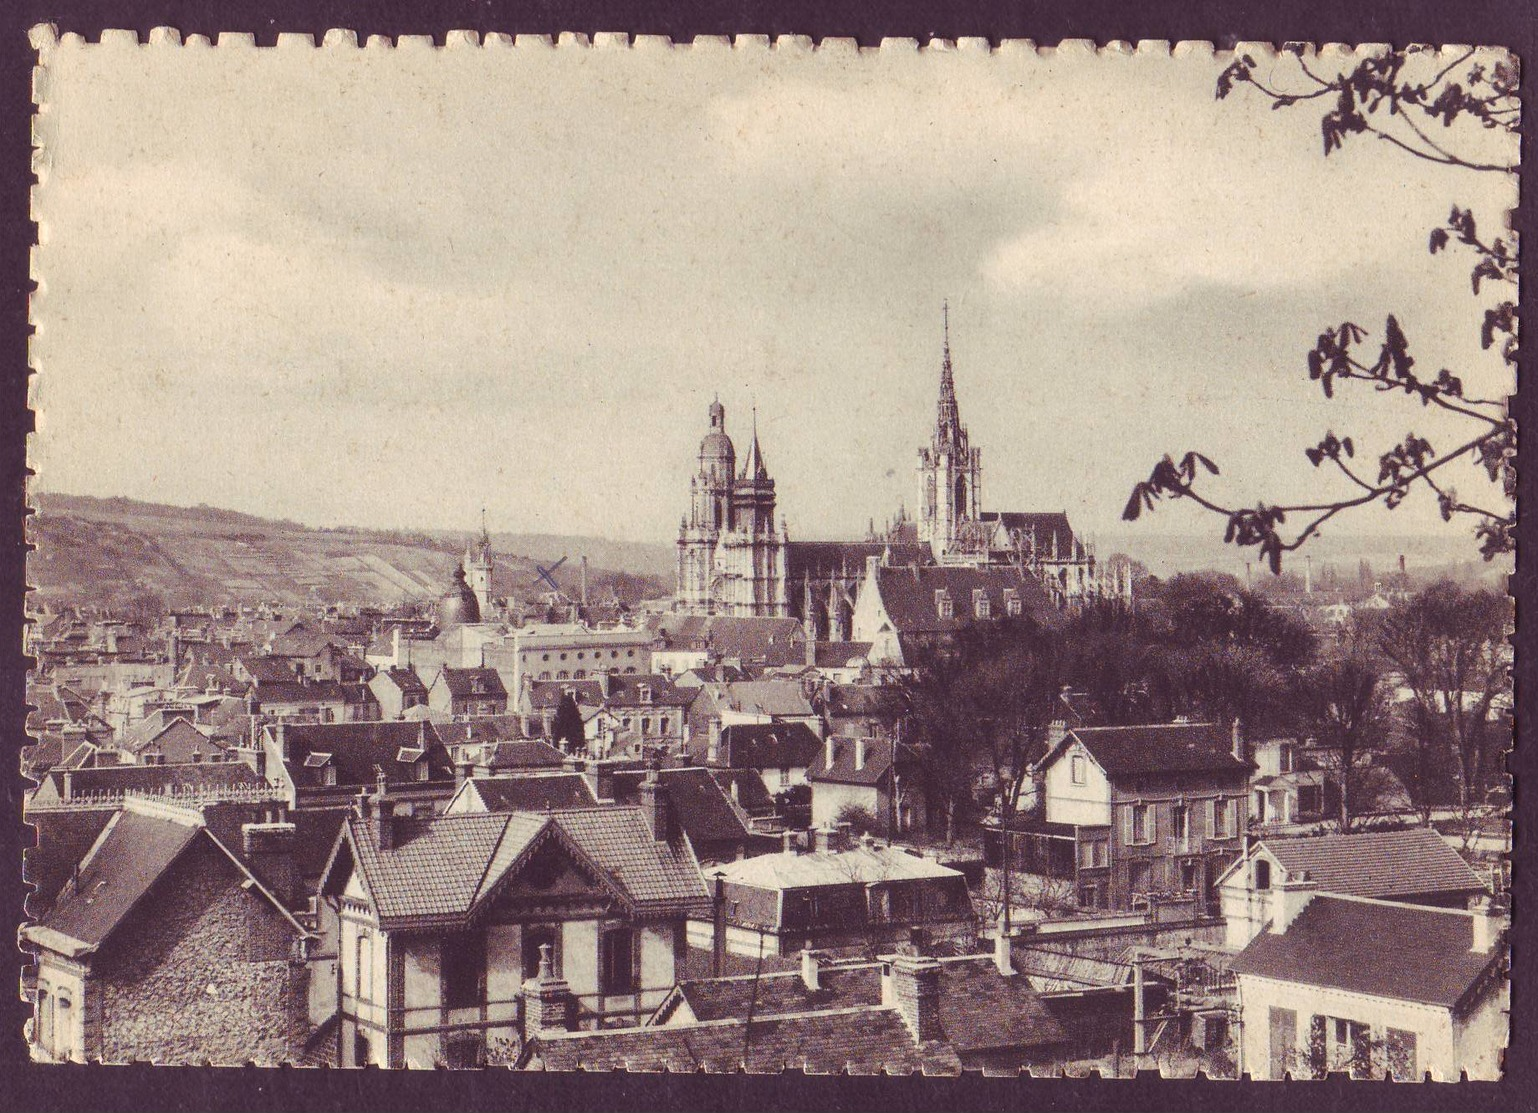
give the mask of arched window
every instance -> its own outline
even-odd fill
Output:
[[[1269,890],[1271,886],[1271,874],[1269,861],[1262,859],[1257,859],[1254,868],[1255,890]]]

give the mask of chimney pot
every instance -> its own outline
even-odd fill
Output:
[[[1474,898],[1470,906],[1472,926],[1471,952],[1489,954],[1494,948],[1502,927],[1501,919],[1496,913],[1493,903],[1488,896]]]
[[[830,770],[833,768],[836,758],[836,739],[832,734],[825,740],[825,759],[824,768]]]
[[[867,741],[864,737],[856,739],[855,764],[856,770],[863,770],[866,764],[867,750]]]
[[[1307,871],[1302,871],[1298,876],[1289,875],[1272,890],[1270,934],[1284,934],[1316,895],[1317,884]]]
[[[819,959],[817,953],[807,947],[800,952],[800,966],[803,983],[808,990],[815,991],[820,989],[819,973],[820,975]]]

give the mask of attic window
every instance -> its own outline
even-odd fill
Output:
[[[332,758],[332,754],[320,752],[311,752],[306,757],[304,761],[304,767],[309,768],[320,768],[328,765]]]
[[[406,764],[413,764],[421,760],[425,754],[425,749],[420,747],[403,747],[399,749],[397,756],[397,761]]]
[[[1022,603],[1018,588],[1006,588],[1003,593],[1007,615],[1018,618],[1022,613]]]
[[[981,589],[974,589],[972,593],[974,614],[977,619],[988,619],[991,615],[991,602],[985,590]]]
[[[954,614],[953,601],[948,589],[941,588],[935,590],[935,603],[937,616],[943,618],[951,618]]]
[[[642,704],[651,704],[653,701],[653,688],[648,684],[641,684],[639,687],[639,699]]]

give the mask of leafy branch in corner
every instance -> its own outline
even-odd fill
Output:
[[[1340,474],[1353,490],[1344,498],[1286,505],[1225,506],[1198,490],[1199,479],[1220,474],[1217,464],[1199,453],[1164,457],[1132,492],[1122,517],[1133,522],[1163,499],[1186,499],[1228,520],[1224,542],[1258,548],[1274,573],[1280,571],[1283,553],[1299,549],[1335,515],[1376,502],[1394,510],[1419,484],[1435,494],[1443,520],[1472,516],[1481,554],[1488,560],[1514,549],[1516,478],[1516,426],[1506,399],[1470,397],[1462,377],[1443,367],[1433,376],[1419,371],[1399,319],[1389,314],[1377,352],[1369,351],[1367,330],[1350,321],[1322,332],[1307,357],[1309,377],[1332,400],[1341,384],[1358,384],[1450,413],[1470,423],[1469,436],[1452,449],[1438,452],[1427,439],[1412,432],[1378,457],[1376,473],[1358,461],[1354,439],[1331,432],[1304,452],[1311,465]],[[1515,133],[1518,125],[1518,76],[1515,63],[1471,64],[1475,51],[1464,52],[1421,82],[1406,77],[1405,68],[1413,53],[1382,53],[1328,80],[1314,71],[1299,49],[1289,49],[1308,84],[1300,93],[1276,88],[1257,78],[1255,60],[1246,54],[1234,62],[1218,77],[1217,98],[1224,99],[1240,84],[1255,87],[1279,109],[1318,99],[1332,105],[1321,120],[1325,156],[1340,149],[1347,136],[1369,133],[1427,161],[1476,171],[1515,174],[1517,166],[1483,161],[1455,153],[1450,139],[1434,140],[1428,130],[1438,123],[1445,132],[1461,120],[1485,130]],[[1485,309],[1479,332],[1483,351],[1496,349],[1507,368],[1516,367],[1518,254],[1516,233],[1482,237],[1472,211],[1454,206],[1445,225],[1430,232],[1428,247],[1434,256],[1458,245],[1472,252],[1471,289],[1476,298],[1497,284],[1511,294]],[[1446,466],[1460,460],[1474,463],[1499,490],[1501,502],[1495,508],[1466,500],[1444,480]],[[1282,527],[1301,522],[1295,533],[1284,537]]]

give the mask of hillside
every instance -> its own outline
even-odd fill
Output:
[[[434,598],[444,590],[469,537],[445,531],[397,532],[344,528],[318,529],[211,507],[175,507],[118,498],[107,499],[39,492],[33,496],[37,512],[29,522],[29,538],[38,550],[29,555],[29,579],[44,603],[120,603],[137,596],[157,596],[168,605],[269,600],[290,602],[317,601],[385,604]],[[493,534],[495,593],[525,599],[542,592],[533,564],[569,557],[555,577],[564,589],[577,594],[579,556],[588,554],[590,592],[605,592],[611,586],[627,601],[672,591],[672,547],[543,534]]]

